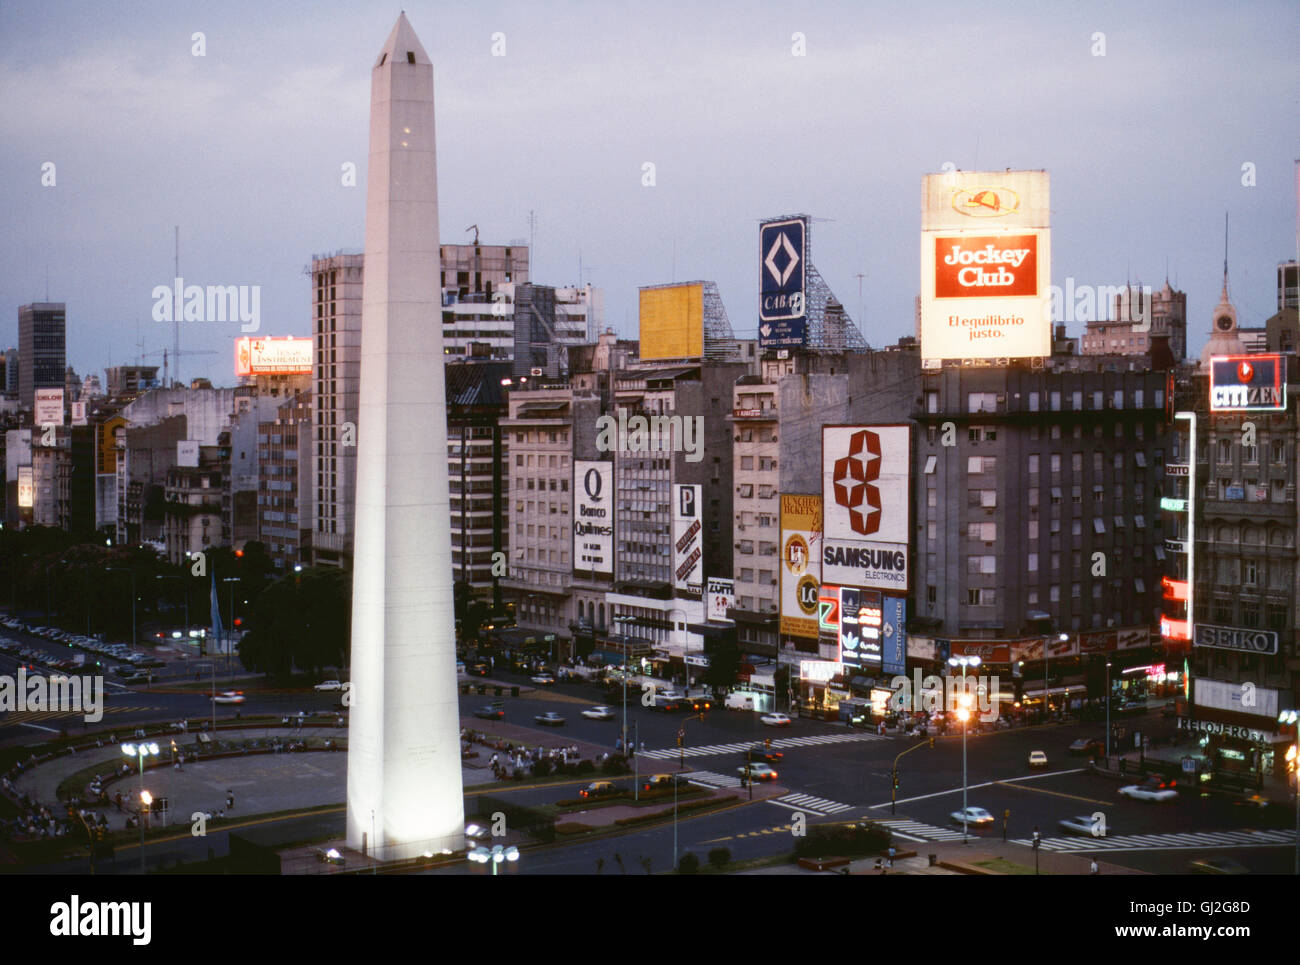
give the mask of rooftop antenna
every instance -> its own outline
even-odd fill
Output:
[[[180,334],[180,306],[174,306],[174,342],[172,355],[175,366],[175,377],[179,382]],[[180,279],[179,264],[179,225],[174,227],[174,279]],[[164,387],[166,387],[166,362],[164,368]]]
[[[49,268],[47,263],[46,270],[45,300],[48,304],[49,300]]]
[[[535,262],[534,252],[535,244],[535,231],[537,223],[537,218],[534,210],[530,209],[528,217],[529,232],[530,264]]]
[[[863,280],[866,276],[865,273],[858,273],[854,276],[859,280],[859,322],[863,321]]]
[[[1227,292],[1228,282],[1228,213],[1225,209],[1225,244],[1224,257],[1223,288],[1225,293]]]

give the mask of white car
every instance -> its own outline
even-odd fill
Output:
[[[1139,785],[1135,784],[1122,787],[1119,790],[1120,795],[1136,800],[1159,802],[1174,800],[1179,796],[1177,790],[1170,786],[1150,784]]]
[[[992,814],[983,808],[972,806],[950,813],[950,819],[953,823],[979,826],[993,823],[995,819]]]
[[[315,691],[339,691],[343,689],[343,685],[340,681],[336,680],[327,680],[314,686]]]
[[[615,714],[611,707],[601,705],[590,708],[581,712],[581,715],[585,718],[596,720],[607,720],[614,719]]]
[[[536,723],[549,726],[563,726],[566,722],[566,718],[553,711],[535,715],[534,719]]]
[[[554,676],[548,673],[542,673],[530,678],[532,683],[542,686],[547,686],[554,685],[556,681]]]
[[[1027,764],[1031,768],[1048,767],[1048,760],[1046,754],[1041,749],[1029,752]]]
[[[779,773],[768,764],[755,762],[746,764],[737,768],[737,772],[741,777],[742,783],[749,778],[755,781],[773,781],[777,779]]]
[[[1106,833],[1106,826],[1103,818],[1097,815],[1078,815],[1070,818],[1063,819],[1058,822],[1060,829],[1076,834],[1099,837],[1104,837]]]
[[[769,713],[760,717],[760,722],[765,725],[776,727],[789,727],[791,724],[791,719],[786,715],[779,713]]]
[[[241,704],[245,702],[245,698],[242,692],[230,691],[226,691],[218,694],[211,698],[214,703],[219,704]]]

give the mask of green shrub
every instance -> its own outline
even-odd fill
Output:
[[[550,761],[543,759],[535,761],[532,765],[532,773],[534,777],[544,777],[551,773],[552,766]]]
[[[624,773],[628,770],[626,758],[621,755],[611,755],[600,768],[605,774],[617,774]]]
[[[720,869],[730,862],[731,857],[731,853],[729,849],[725,847],[721,847],[710,850],[708,854],[708,862],[710,866],[716,869]]]
[[[678,865],[678,874],[694,874],[698,872],[699,868],[699,859],[693,853],[687,852],[681,856]]]
[[[806,836],[797,839],[795,853],[797,857],[823,857],[840,856],[849,857],[866,855],[888,850],[892,836],[887,828],[870,822],[863,822],[855,825],[823,827],[813,827]]]

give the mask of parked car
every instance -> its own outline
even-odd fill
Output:
[[[486,677],[489,672],[489,666],[485,663],[479,663],[472,664],[468,671],[468,674],[473,676]]]
[[[338,679],[331,679],[315,685],[314,689],[321,692],[330,691],[339,691],[343,689],[343,684]]]
[[[560,726],[566,723],[566,718],[553,711],[535,715],[534,721],[539,724],[549,726]]]
[[[750,747],[747,752],[747,756],[752,760],[759,760],[771,763],[775,763],[780,762],[783,758],[783,753],[763,743],[759,743]]]
[[[1061,829],[1076,834],[1099,837],[1104,836],[1106,827],[1104,822],[1101,818],[1094,819],[1094,815],[1078,815],[1060,820],[1058,823]]]
[[[953,823],[979,826],[993,823],[995,819],[991,813],[980,807],[970,806],[951,813],[949,818]]]
[[[622,793],[624,789],[609,781],[597,781],[589,784],[579,791],[579,797],[586,799],[597,799],[616,795]]]
[[[1179,795],[1174,782],[1157,782],[1149,781],[1141,784],[1127,785],[1119,789],[1120,795],[1135,800],[1155,802],[1162,802],[1176,800]]]
[[[474,712],[474,717],[484,719],[504,719],[505,715],[504,709],[500,707],[491,706],[479,707]]]
[[[790,718],[784,714],[778,713],[769,713],[760,717],[760,722],[765,725],[776,727],[789,727],[792,723]]]
[[[1034,750],[1029,753],[1027,763],[1030,768],[1042,768],[1048,766],[1048,760],[1045,752],[1038,750]]]
[[[596,720],[610,720],[615,718],[615,712],[608,706],[599,704],[581,712],[581,714],[584,718]]]
[[[737,769],[737,773],[741,776],[742,786],[750,780],[759,781],[769,780],[774,781],[778,776],[778,772],[767,763],[746,763]]]

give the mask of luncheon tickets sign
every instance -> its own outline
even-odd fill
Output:
[[[952,172],[924,176],[923,194],[921,264],[922,358],[994,359],[1049,356],[1051,351],[1049,185],[1046,172]]]

